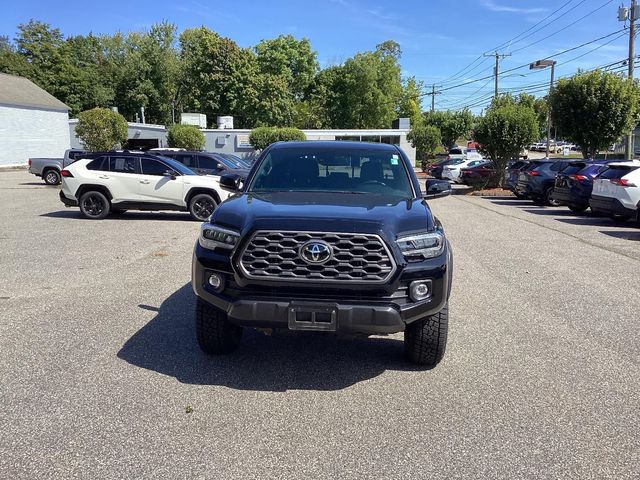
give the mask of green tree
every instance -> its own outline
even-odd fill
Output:
[[[550,100],[553,123],[562,131],[564,137],[580,145],[584,158],[594,158],[598,151],[606,148],[635,126],[638,120],[640,93],[637,85],[612,73],[597,71],[579,73],[569,79],[561,79],[553,89]]]
[[[377,46],[376,51],[360,53],[349,59],[343,65],[332,67],[321,72],[318,86],[331,93],[324,100],[324,108],[326,113],[328,126],[335,128],[388,128],[395,117],[402,92],[399,61],[400,49],[396,42],[385,42]]]
[[[288,89],[288,84],[285,76],[266,74],[257,76],[254,80],[252,85],[255,93],[251,96],[251,101],[247,107],[246,118],[251,125],[261,125],[281,127],[294,124],[294,118],[296,114],[295,103]]]
[[[105,108],[96,108],[82,112],[78,116],[78,123],[75,130],[76,134],[87,150],[92,151],[104,151],[113,149],[124,144],[127,140],[127,123],[124,117],[118,113]]]
[[[123,38],[115,39],[118,44],[114,53],[118,56],[112,60],[116,63],[115,94],[115,102],[122,113],[131,120],[144,106],[146,122],[151,123],[167,124],[172,122],[172,103],[176,95],[178,82],[179,68],[178,54],[176,46],[176,27],[172,24],[164,22],[152,26],[149,32],[137,33],[130,33]]]
[[[280,141],[301,141],[306,140],[306,136],[301,130],[294,128],[259,127],[252,129],[250,136],[250,142],[256,150],[262,150],[271,144]]]
[[[274,39],[263,40],[254,47],[258,69],[261,75],[270,75],[281,77],[286,83],[294,99],[301,99],[317,73],[319,68],[316,52],[312,50],[311,45],[308,39],[297,40],[291,35],[281,35]]]
[[[521,105],[531,108],[536,114],[540,131],[539,138],[543,138],[546,137],[547,131],[547,124],[548,106],[547,99],[544,97],[537,98],[532,95],[523,92],[514,98],[510,93],[502,94],[491,102],[494,107],[509,105]]]
[[[443,145],[448,148],[454,146],[457,140],[462,137],[467,138],[470,134],[474,121],[474,115],[467,109],[458,112],[448,111],[429,111],[424,114],[425,123],[431,125],[437,126],[441,133]]]
[[[407,135],[407,139],[416,150],[416,158],[423,163],[434,157],[437,150],[442,144],[441,134],[438,128],[433,125],[419,125],[413,127]]]
[[[167,129],[167,140],[169,147],[176,148],[184,148],[190,150],[203,150],[205,146],[205,137],[202,131],[196,126],[192,125],[174,124]]]
[[[421,108],[421,96],[424,88],[423,83],[419,81],[414,77],[408,77],[403,83],[402,93],[399,102],[397,115],[401,118],[409,118],[412,127],[419,127],[424,121]]]
[[[182,68],[181,83],[186,108],[205,113],[212,120],[218,115],[235,115],[239,127],[250,126],[254,118],[249,110],[250,106],[254,104],[257,93],[254,85],[257,72],[255,55],[249,50],[241,48],[231,40],[221,36],[205,27],[184,30],[180,36]]]
[[[501,106],[492,106],[480,120],[474,132],[474,139],[480,144],[480,151],[493,161],[497,174],[498,184],[502,184],[505,170],[508,161],[513,158],[518,158],[520,152],[524,146],[529,144],[535,140],[539,132],[539,128],[535,112],[527,106],[514,104],[508,104]]]

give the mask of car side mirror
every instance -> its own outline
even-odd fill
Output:
[[[231,191],[235,192],[240,191],[240,186],[241,178],[239,175],[232,173],[228,174],[221,175],[220,182],[220,186],[225,189]]]
[[[165,171],[163,174],[164,177],[168,177],[172,180],[175,180],[176,178],[175,172],[171,171]]]
[[[452,192],[451,186],[448,181],[435,179],[427,179],[426,184],[426,191],[422,198],[427,199],[432,199],[439,198],[450,195]]]

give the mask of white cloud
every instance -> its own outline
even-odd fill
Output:
[[[482,5],[486,8],[492,11],[497,12],[517,13],[522,14],[528,14],[543,13],[549,11],[545,8],[538,8],[540,7],[528,8],[516,7],[508,5],[501,5],[496,3],[492,0],[483,0]]]

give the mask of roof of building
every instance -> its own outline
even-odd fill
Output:
[[[39,108],[44,109],[64,111],[71,110],[68,106],[26,78],[2,73],[0,73],[0,104],[21,107]]]

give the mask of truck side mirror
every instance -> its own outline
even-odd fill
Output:
[[[427,179],[426,184],[426,191],[423,197],[425,199],[433,199],[442,197],[450,195],[452,192],[451,186],[449,182],[445,180],[433,179]]]
[[[230,173],[229,174],[225,174],[221,176],[220,181],[220,186],[227,190],[236,192],[240,191],[240,184],[241,178],[238,174]]]

